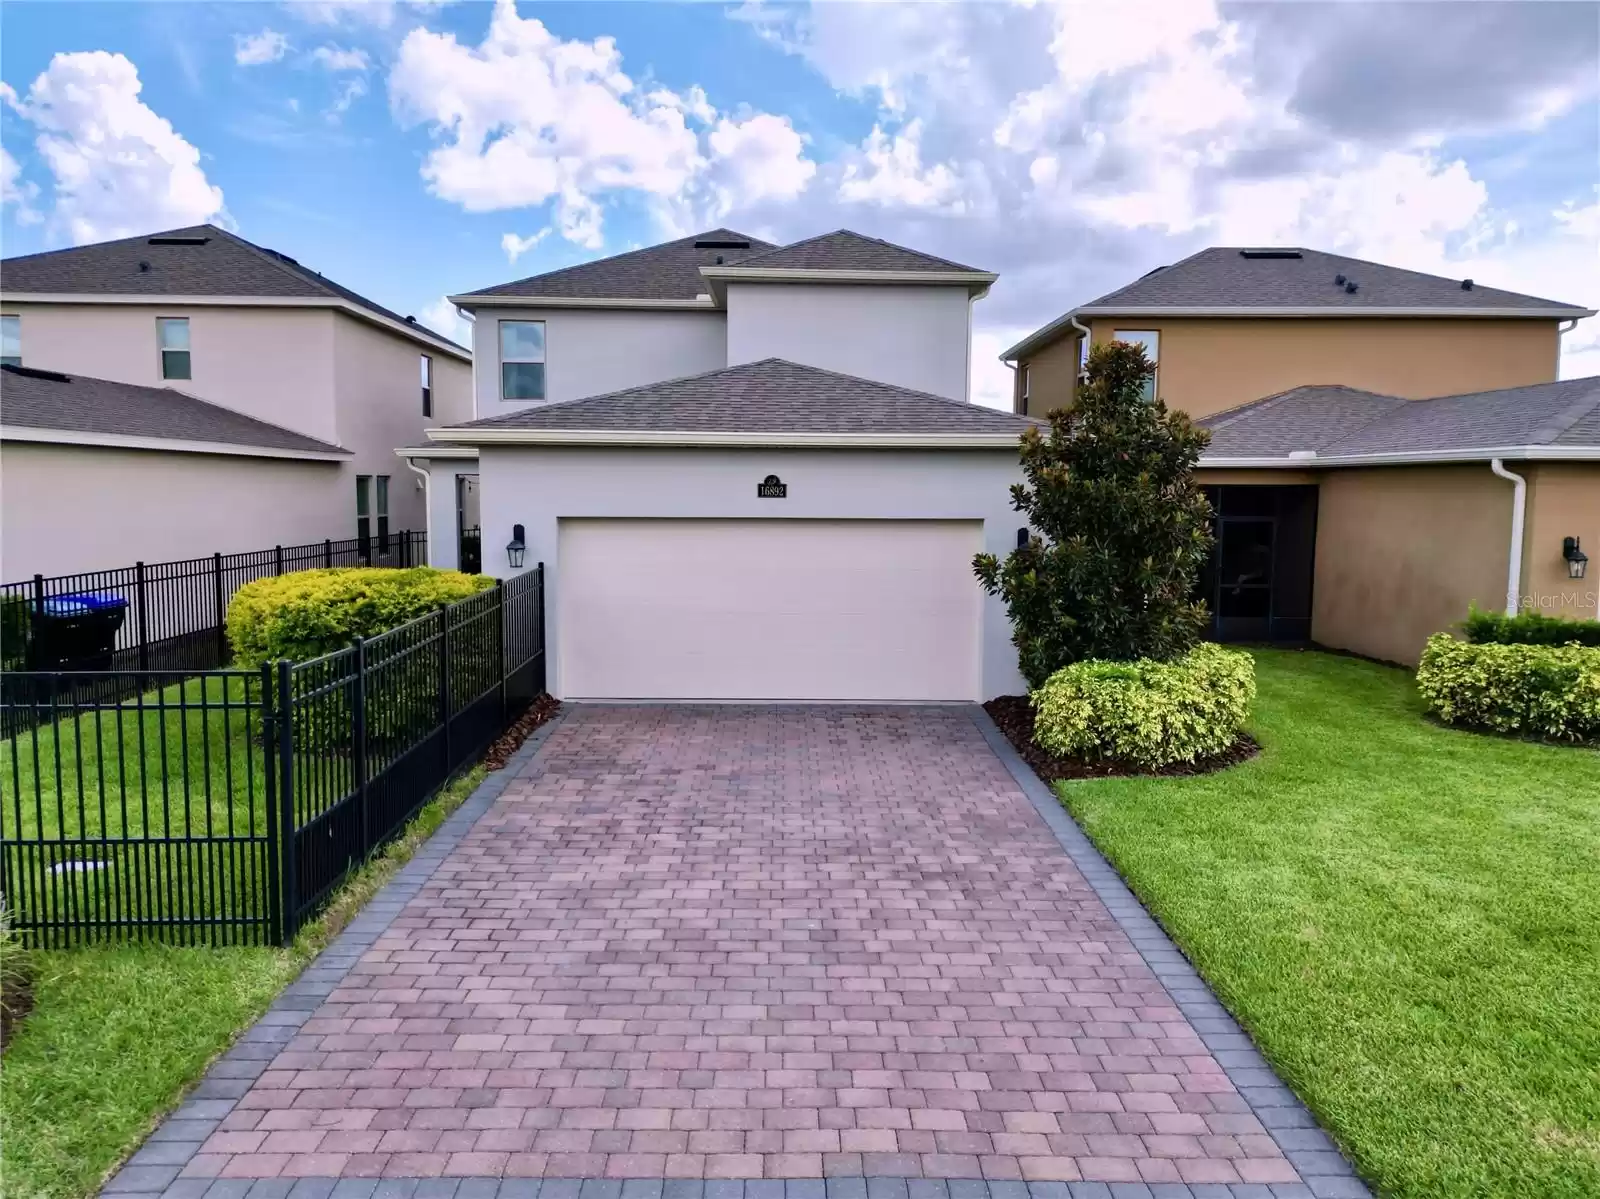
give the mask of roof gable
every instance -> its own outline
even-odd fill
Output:
[[[465,347],[304,266],[288,255],[253,243],[211,224],[173,230],[6,259],[0,263],[0,289],[9,295],[149,296],[152,300],[169,297],[340,300],[402,326],[420,339],[438,342],[467,354]]]
[[[875,434],[989,434],[1016,437],[1039,421],[922,392],[774,358],[601,395],[535,407],[458,426],[460,430],[518,430],[782,435]]]
[[[721,227],[662,244],[618,254],[467,293],[460,298],[465,304],[475,297],[545,297],[567,299],[693,300],[708,293],[707,283],[699,272],[701,266],[734,265],[754,255],[776,248],[770,243]]]
[[[754,255],[734,265],[744,268],[770,270],[803,270],[962,273],[985,274],[975,268],[848,230],[837,230]]]
[[[1142,309],[1207,308],[1316,309],[1332,314],[1395,309],[1428,309],[1443,315],[1489,309],[1537,312],[1564,308],[1577,317],[1589,311],[1573,305],[1465,282],[1310,249],[1290,248],[1265,252],[1238,247],[1211,247],[1171,265],[1153,270],[1138,280],[1078,308],[1079,313],[1138,311]]]
[[[145,386],[85,376],[6,365],[0,368],[0,421],[9,429],[36,429],[120,437],[214,444],[323,455],[348,455],[343,448],[208,402],[170,388]]]

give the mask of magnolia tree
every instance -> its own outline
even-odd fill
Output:
[[[1210,433],[1143,394],[1154,369],[1141,346],[1115,341],[1093,349],[1073,406],[1051,413],[1047,434],[1032,428],[1022,436],[1021,461],[1026,482],[1012,487],[1013,506],[1026,515],[1033,532],[1028,542],[1001,560],[992,554],[978,554],[973,567],[984,588],[1007,602],[1023,675],[1034,689],[1061,667],[1080,660],[1172,659],[1195,645],[1207,623],[1206,606],[1194,598],[1196,578],[1212,546],[1211,509],[1193,473]]]

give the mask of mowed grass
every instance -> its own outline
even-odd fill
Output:
[[[1060,784],[1063,801],[1381,1194],[1421,1198],[1501,1196],[1589,1199],[1600,1194],[1600,752],[1468,734],[1427,723],[1407,672],[1310,651],[1256,653],[1260,693],[1252,728],[1264,747],[1260,758],[1219,774],[1189,779],[1129,778]]]
[[[203,1073],[207,1065],[264,1011],[276,995],[470,794],[485,773],[480,766],[458,778],[417,814],[402,835],[346,881],[322,915],[288,948],[180,948],[143,944],[31,954],[35,1004],[0,1063],[0,1193],[11,1199],[76,1199],[93,1193],[110,1170],[128,1155]]]

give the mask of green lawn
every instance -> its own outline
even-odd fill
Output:
[[[1406,672],[1328,654],[1259,651],[1259,700],[1252,728],[1264,747],[1260,758],[1219,774],[1189,779],[1128,778],[1060,784],[1063,801],[1181,946],[1275,1065],[1383,1194],[1410,1197],[1527,1196],[1589,1199],[1600,1194],[1600,753],[1473,735],[1428,724]]]

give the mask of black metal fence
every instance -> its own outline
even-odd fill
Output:
[[[108,685],[85,689],[61,673],[12,673],[3,692],[11,736],[0,742],[0,887],[17,928],[30,942],[51,947],[138,937],[190,944],[287,944],[350,871],[390,838],[450,777],[476,758],[545,689],[543,566],[478,595],[338,652],[308,662],[267,664],[260,671],[142,672],[145,685],[130,699],[117,695],[124,671],[101,675]]]
[[[229,660],[224,619],[228,602],[241,586],[257,579],[310,568],[360,565],[406,567],[427,563],[426,533],[403,531],[381,537],[353,538],[188,559],[57,576],[36,575],[27,580],[0,585],[0,662],[5,670],[194,671],[218,668]],[[72,622],[85,597],[118,622],[101,648],[86,648],[81,629],[69,640],[55,631]],[[102,618],[88,613],[82,621]]]

